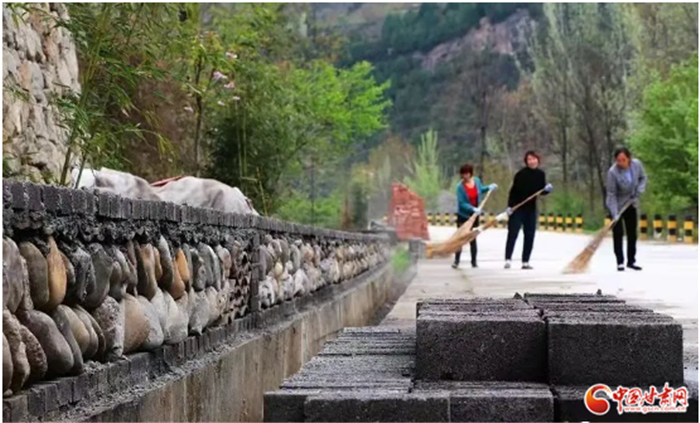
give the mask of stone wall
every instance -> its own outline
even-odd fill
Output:
[[[102,193],[26,183],[3,182],[3,385],[5,420],[46,418],[49,413],[68,412],[95,392],[84,392],[83,386],[92,380],[100,389],[112,392],[136,384],[161,368],[229,344],[230,337],[260,327],[266,315],[281,318],[317,301],[338,301],[338,295],[379,270],[384,271],[389,255],[389,237],[324,230],[250,215],[237,215],[161,202],[133,200]],[[383,301],[385,288],[363,288],[372,300],[362,304],[341,305],[348,315],[337,327],[322,323],[304,343],[310,348],[348,322],[363,324]],[[152,355],[138,354],[150,350]]]
[[[46,182],[59,177],[66,151],[66,131],[59,127],[59,116],[50,103],[56,96],[72,91],[77,93],[80,89],[78,64],[75,46],[70,34],[64,28],[55,28],[53,23],[40,13],[17,15],[3,4],[3,151],[4,175],[26,177],[35,182]],[[65,6],[58,3],[39,3],[34,5],[45,13],[56,18],[65,19],[67,15]]]

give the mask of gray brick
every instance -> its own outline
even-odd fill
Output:
[[[127,358],[130,363],[130,379],[132,384],[139,384],[147,382],[150,378],[150,372],[152,365],[152,357],[150,353],[144,352],[130,354]]]
[[[49,382],[39,382],[30,388],[27,394],[27,401],[29,409],[29,413],[34,416],[42,416],[59,408],[58,391],[56,384]]]
[[[123,197],[114,195],[110,197],[110,217],[117,219],[123,219],[122,205],[121,207]]]
[[[264,422],[304,422],[304,404],[308,395],[316,395],[320,394],[324,391],[317,389],[312,390],[284,390],[264,393]]]
[[[546,375],[546,337],[545,323],[539,318],[488,314],[465,314],[461,315],[445,316],[422,315],[417,318],[416,369],[419,378],[429,380],[470,380],[479,381],[490,380],[543,382]]]
[[[90,395],[90,390],[89,379],[88,375],[84,373],[76,377],[72,378],[72,385],[73,383],[72,391],[73,395],[72,402],[76,403],[86,398]]]
[[[28,407],[27,396],[23,394],[19,394],[11,397],[3,399],[3,422],[23,422],[29,420],[29,411]]]
[[[122,390],[129,386],[130,364],[130,360],[122,359],[111,364],[107,371],[108,375],[110,388],[113,390],[118,391]]]
[[[71,404],[73,401],[73,389],[74,381],[77,377],[62,377],[53,382],[56,386],[57,390],[57,395],[59,407]]]
[[[79,215],[86,215],[86,194],[84,190],[67,190],[70,194],[71,211]]]
[[[442,393],[426,394],[386,393],[378,392],[356,392],[321,394],[308,397],[304,405],[305,421],[314,422],[388,422],[392,421],[403,422],[449,422],[449,395]]]
[[[102,193],[97,194],[97,212],[98,216],[105,217],[111,217],[110,212],[110,198],[113,195],[106,193],[102,192]]]
[[[59,191],[56,186],[48,185],[42,185],[41,188],[42,201],[46,209],[51,212],[59,212],[61,209],[61,199],[59,195]]]
[[[485,386],[462,390],[458,389],[450,392],[450,420],[454,422],[477,422],[496,421],[519,422],[552,422],[554,417],[554,399],[547,385],[537,388],[518,387],[512,388],[507,386]]]
[[[42,200],[42,196],[41,187],[38,185],[30,183],[24,183],[24,188],[27,195],[27,209],[31,211],[39,211],[44,210],[44,206]]]
[[[95,192],[85,191],[85,214],[89,216],[95,215],[97,212],[97,198]]]
[[[12,200],[12,209],[22,210],[27,208],[27,197],[24,190],[24,186],[22,183],[10,181],[3,181],[3,185],[8,185],[10,193]]]
[[[548,319],[548,357],[550,383],[557,385],[590,385],[596,383],[605,383],[609,385],[632,385],[636,386],[659,385],[668,382],[674,386],[683,383],[683,340],[682,327],[678,322],[650,320],[648,313],[637,313],[624,319],[618,314],[601,316],[603,313],[594,313],[593,316],[554,318]]]

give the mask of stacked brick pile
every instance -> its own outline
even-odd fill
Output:
[[[301,372],[284,383],[281,390],[265,394],[265,421],[450,421],[459,422],[494,421],[698,421],[697,380],[684,380],[681,325],[670,317],[644,308],[629,305],[614,296],[578,294],[572,295],[527,294],[523,297],[517,295],[512,299],[457,299],[420,301],[417,305],[417,325],[415,335],[402,334],[398,329],[354,329],[326,347],[319,357],[308,363]],[[688,387],[688,407],[687,413],[629,413],[618,415],[615,402],[609,401],[611,408],[607,415],[597,416],[588,411],[583,402],[588,387],[603,383],[615,390],[619,385],[647,390],[652,385],[661,393],[666,383],[673,388]]]
[[[392,186],[392,195],[389,213],[389,225],[394,226],[399,240],[407,240],[411,238],[429,239],[427,224],[427,216],[425,210],[425,202],[421,197],[414,193],[403,184],[395,183]]]

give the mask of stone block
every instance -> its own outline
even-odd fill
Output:
[[[545,324],[540,318],[489,314],[464,314],[449,316],[420,316],[417,321],[416,350],[416,370],[418,378],[429,380],[466,380],[483,381],[487,380],[540,382],[546,379],[546,331]]]
[[[550,383],[556,385],[591,385],[597,383],[604,383],[610,385],[662,385],[666,382],[676,386],[683,382],[683,333],[681,324],[673,321],[665,320],[655,320],[653,316],[646,313],[622,314],[593,313],[585,316],[573,317],[549,318],[547,326],[548,342],[548,366]]]
[[[312,422],[449,422],[449,395],[442,393],[421,394],[415,393],[391,393],[379,391],[325,393],[307,397],[304,406],[305,421]]]
[[[11,397],[3,399],[3,422],[22,422],[31,420],[28,407],[27,396],[24,394],[19,394]]]

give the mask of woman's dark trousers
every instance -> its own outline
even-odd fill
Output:
[[[476,264],[477,252],[477,243],[475,238],[474,240],[470,242],[471,261],[473,265]],[[462,251],[461,249],[455,253],[455,264],[459,265]],[[457,229],[464,223],[468,220],[458,215],[457,222]],[[479,224],[479,217],[477,217],[472,228],[476,228]]]
[[[511,260],[516,241],[522,227],[524,234],[524,242],[522,256],[522,262],[527,263],[529,262],[534,242],[535,233],[537,225],[537,209],[532,210],[519,210],[515,212],[509,217],[508,226],[508,233],[506,247],[506,260]]]
[[[629,206],[623,213],[620,219],[616,223],[613,228],[613,234],[614,250],[618,265],[624,264],[623,241],[623,227],[627,237],[627,253],[628,257],[627,264],[632,265],[636,263],[637,222],[637,209],[633,206]]]

